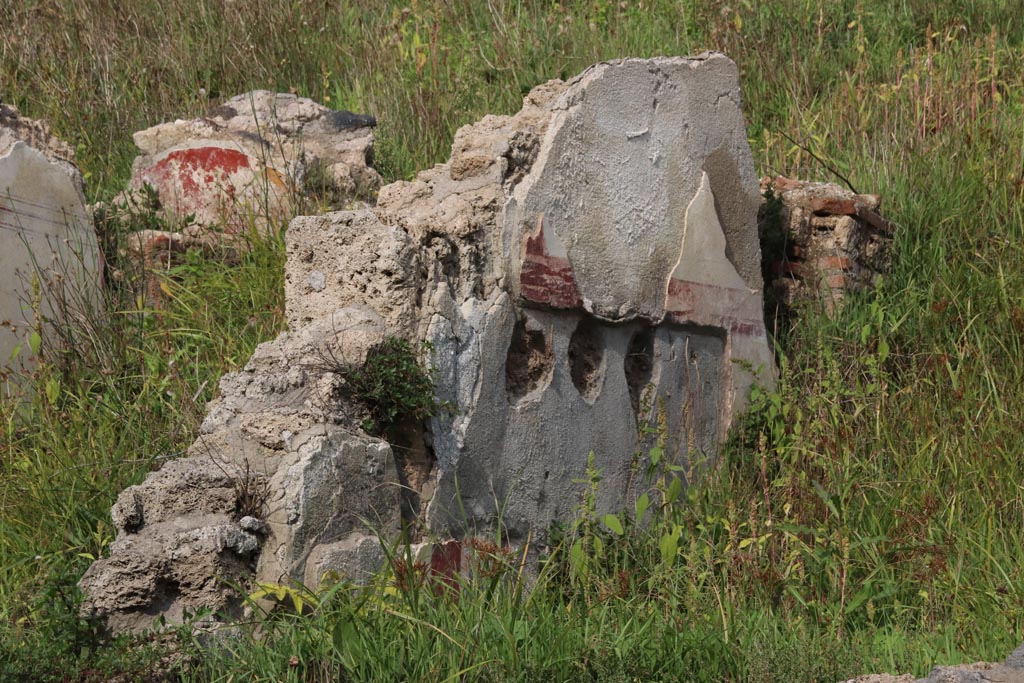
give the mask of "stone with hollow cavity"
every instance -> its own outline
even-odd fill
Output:
[[[198,463],[214,454],[237,483],[241,472],[257,473],[268,523],[251,575],[258,581],[315,581],[328,572],[360,578],[384,561],[395,530],[403,523],[414,541],[439,539],[428,566],[443,577],[462,567],[460,540],[499,529],[508,543],[535,547],[548,541],[552,525],[569,522],[581,504],[590,461],[600,472],[596,511],[617,513],[650,488],[648,448],[657,440],[665,452],[658,466],[687,483],[711,462],[755,383],[771,384],[774,366],[763,322],[757,225],[758,185],[745,135],[736,65],[723,55],[708,53],[692,58],[629,59],[597,64],[570,81],[549,81],[530,92],[515,116],[489,116],[456,132],[449,161],[381,189],[375,208],[295,218],[286,233],[285,299],[290,332],[260,347],[244,371],[225,377],[190,457]],[[387,334],[428,341],[442,410],[424,424],[398,424],[388,434],[390,445],[360,432],[358,402],[345,394],[338,368],[365,357]],[[145,533],[153,494],[118,503],[119,539]],[[123,608],[88,588],[89,605],[99,614],[116,614]],[[158,471],[141,487],[166,488]],[[130,609],[150,615],[163,609],[134,603]]]

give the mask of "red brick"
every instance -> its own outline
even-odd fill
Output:
[[[890,222],[873,210],[861,207],[858,211],[857,214],[860,219],[869,225],[886,234],[892,234],[892,226]]]
[[[840,199],[832,197],[820,197],[809,200],[807,208],[815,214],[842,215],[857,215],[857,208],[855,200],[851,199]]]
[[[815,263],[816,266],[822,270],[849,270],[851,266],[850,258],[839,256],[826,256],[818,259]]]

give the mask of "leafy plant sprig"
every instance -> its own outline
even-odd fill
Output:
[[[435,399],[435,375],[423,357],[433,348],[428,342],[422,342],[418,353],[413,343],[406,339],[392,336],[372,348],[362,366],[346,365],[340,370],[347,392],[366,406],[370,415],[361,425],[369,433],[380,434],[401,422],[423,420],[436,414],[446,406]]]

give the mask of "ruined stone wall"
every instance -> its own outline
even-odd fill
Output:
[[[765,178],[761,181],[762,190],[771,194],[760,210],[760,228],[766,248],[774,251],[769,257],[767,285],[784,312],[803,304],[821,304],[828,313],[838,310],[847,294],[871,289],[881,275],[889,270],[893,240],[893,227],[880,213],[881,197],[869,194],[858,194],[831,183],[799,181],[779,176],[773,179]]]
[[[509,542],[544,542],[553,523],[570,521],[579,505],[590,452],[602,476],[597,505],[600,512],[619,511],[649,485],[643,475],[647,450],[656,438],[665,442],[665,463],[681,465],[684,478],[712,459],[755,382],[772,383],[773,363],[763,322],[756,218],[758,189],[742,117],[736,66],[720,54],[690,58],[631,59],[598,64],[568,82],[552,81],[534,89],[514,116],[489,116],[457,132],[449,161],[381,189],[376,207],[295,218],[287,231],[286,308],[290,331],[259,349],[244,370],[225,377],[187,460],[166,467],[118,498],[117,535],[109,558],[95,563],[81,582],[90,608],[121,629],[140,628],[157,614],[174,615],[201,603],[230,608],[232,598],[193,586],[204,566],[241,580],[317,582],[327,569],[356,577],[384,561],[377,534],[389,541],[401,524],[424,543],[440,541],[442,559],[458,556],[457,539],[501,528]],[[431,342],[438,397],[448,408],[423,424],[405,424],[386,441],[363,434],[340,373],[346,363],[359,363],[387,334]],[[225,492],[197,500],[186,512],[161,502],[188,477],[188,486]],[[132,586],[130,599],[105,593],[113,585]],[[205,541],[184,554],[181,545],[197,534]],[[263,491],[256,506],[238,491]]]

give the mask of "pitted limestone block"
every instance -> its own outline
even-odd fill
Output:
[[[84,203],[82,175],[74,164],[70,147],[52,135],[46,123],[22,117],[13,106],[0,104],[0,293],[0,390],[6,389],[9,371],[34,368],[37,359],[30,340],[39,320],[72,322],[78,317],[100,315],[102,308],[102,262],[93,225]],[[42,330],[45,343],[56,344],[51,327],[44,325]],[[34,310],[34,287],[39,291],[38,310]]]
[[[143,483],[125,489],[119,496],[112,510],[112,517],[119,536],[136,532],[148,525],[171,520],[182,515],[205,513],[230,515],[236,508],[236,481],[241,475],[232,464],[218,462],[211,458],[196,457],[169,461],[159,470],[149,474]]]
[[[337,373],[342,363],[362,363],[370,349],[384,339],[384,319],[366,307],[337,309],[301,329],[260,346],[243,370],[224,377],[188,458],[170,461],[143,482],[122,492],[111,511],[118,533],[109,558],[98,561],[80,583],[87,597],[86,610],[104,616],[114,630],[138,630],[159,616],[178,624],[186,612],[205,607],[233,610],[241,598],[229,586],[243,586],[257,574],[256,558],[264,544],[273,549],[262,553],[265,567],[277,567],[276,561],[287,563],[287,576],[274,571],[265,579],[272,582],[305,576],[305,555],[320,544],[329,544],[368,523],[388,534],[394,530],[401,512],[394,456],[386,443],[356,434],[343,402],[335,394]]]
[[[104,617],[112,629],[136,631],[147,627],[160,615],[172,624],[180,623],[186,612],[204,608],[230,611],[240,606],[241,596],[231,586],[244,586],[253,579],[274,583],[303,579],[307,574],[333,569],[339,555],[370,562],[369,545],[351,556],[332,545],[370,527],[387,536],[396,533],[401,515],[401,492],[393,454],[386,442],[353,434],[337,426],[320,423],[292,434],[275,455],[243,469],[229,458],[241,458],[240,451],[223,455],[226,462],[215,463],[205,454],[169,462],[140,485],[123,491],[112,513],[119,532],[107,558],[95,562],[79,584],[86,596],[84,611]],[[253,444],[235,428],[227,427],[221,431],[234,434],[238,444]],[[251,457],[262,453],[257,446],[248,452]],[[307,560],[312,554],[316,562],[307,570]]]
[[[192,448],[195,453],[205,452],[213,435],[238,428],[272,449],[282,449],[293,435],[314,424],[337,417],[335,410],[341,408],[334,393],[337,387],[337,373],[349,365],[357,366],[363,363],[370,350],[385,339],[385,321],[374,311],[366,307],[349,307],[339,309],[314,321],[294,332],[283,333],[274,341],[261,344],[241,371],[227,374],[221,379],[219,396],[212,401],[200,429],[205,437]]]
[[[402,229],[382,223],[372,211],[361,210],[295,218],[286,233],[287,260],[285,272],[286,316],[292,329],[298,329],[323,316],[325,311],[358,304],[371,307],[384,318],[392,332],[410,329],[414,322],[420,265],[420,256],[415,242]]]
[[[240,597],[231,587],[231,583],[243,583],[249,575],[261,541],[260,537],[241,528],[225,515],[211,514],[191,514],[148,525],[138,533],[122,534],[112,543],[110,557],[94,562],[79,583],[86,596],[82,608],[84,613],[104,617],[111,630],[137,632],[150,628],[156,615],[162,615],[171,623],[180,623],[187,613],[206,608],[237,613],[241,602]]]
[[[372,349],[385,340],[388,322],[378,313],[367,306],[349,306],[337,309],[328,315],[320,317],[304,325],[292,334],[288,343],[281,346],[286,352],[289,367],[303,366],[314,372],[337,372],[340,368],[362,365]]]
[[[502,234],[499,215],[511,187],[520,182],[534,160],[549,117],[545,109],[564,87],[564,83],[553,81],[536,88],[524,99],[524,108],[514,117],[487,116],[478,123],[460,128],[453,143],[451,161],[421,172],[412,182],[399,181],[380,190],[376,212],[382,223],[400,228],[417,244],[421,259],[420,289],[430,290],[443,281],[458,300],[489,297],[505,275],[500,257]]]

